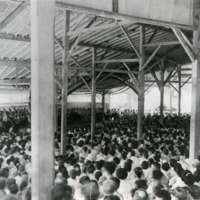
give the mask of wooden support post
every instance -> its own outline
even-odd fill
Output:
[[[62,96],[61,115],[61,154],[64,155],[66,154],[66,141],[67,123],[67,104],[68,86],[68,62],[67,58],[69,54],[69,37],[67,34],[69,30],[70,26],[70,11],[64,11],[64,20],[65,18],[64,27],[64,31],[63,48],[64,46],[63,53],[63,78],[62,76],[63,82]]]
[[[119,5],[118,0],[112,0],[113,8],[112,7],[113,11],[114,12],[118,13],[119,8],[118,10]]]
[[[18,89],[19,88],[18,85],[19,80],[18,71],[18,67],[16,67],[16,88]]]
[[[105,96],[106,94],[104,90],[102,93],[102,109],[104,113],[105,107]]]
[[[92,74],[92,83],[91,90],[92,88],[91,95],[91,144],[93,147],[93,140],[95,132],[95,119],[96,103],[96,83],[95,81],[96,77],[96,73],[94,69],[95,69],[96,52],[96,50],[94,47],[92,50],[92,69],[93,67]]]
[[[173,91],[171,87],[170,90],[170,114],[172,114],[172,107],[173,103],[172,105],[173,101]]]
[[[200,50],[198,47],[198,43],[200,40],[200,19],[198,15],[198,29],[193,32],[193,51],[195,55],[196,58],[192,65],[192,93],[191,110],[191,114],[190,133],[190,158],[196,158],[199,153],[200,147]]]
[[[179,64],[178,69],[178,74],[179,82],[178,89],[179,93],[178,94],[178,116],[180,116],[181,112],[181,67]]]
[[[164,60],[162,60],[161,65],[161,77],[159,89],[160,91],[160,123],[163,124],[164,115],[163,111],[164,107]]]
[[[31,172],[32,176],[31,180],[32,184],[32,199],[37,200],[47,200],[51,199],[51,188],[54,182],[54,122],[54,108],[55,104],[54,99],[54,29],[55,7],[55,0],[45,1],[47,0],[31,0],[31,39],[31,98],[31,124],[32,142],[31,162],[32,168]]]
[[[142,133],[143,125],[144,107],[144,100],[145,86],[144,73],[144,69],[143,67],[145,59],[145,51],[143,46],[145,39],[145,30],[144,26],[140,26],[140,40],[139,53],[141,57],[140,59],[139,66],[139,83],[138,100],[138,110],[137,127],[137,137],[138,139],[142,137],[143,131]]]

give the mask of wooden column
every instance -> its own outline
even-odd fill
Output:
[[[57,101],[58,101],[57,98],[57,85],[55,81],[54,82],[54,95],[55,93],[54,98],[55,105],[54,108],[54,132],[57,132],[58,130],[58,116]]]
[[[164,60],[162,60],[160,70],[161,68],[161,77],[159,89],[160,91],[160,120],[161,124],[163,124],[164,112],[163,114],[164,104]]]
[[[200,50],[198,47],[198,46],[200,39],[200,20],[198,16],[198,29],[194,31],[193,36],[193,48],[196,58],[192,65],[192,91],[191,110],[191,114],[190,133],[190,158],[196,158],[200,149]]]
[[[181,67],[182,66],[178,65],[178,79],[179,77],[178,89],[179,93],[178,91],[178,116],[180,116],[181,112]]]
[[[95,118],[96,102],[96,82],[95,84],[96,74],[94,69],[95,67],[96,53],[96,49],[94,48],[92,48],[92,70],[93,68],[92,73],[92,78],[91,93],[91,142],[93,146],[93,139],[95,132]]]
[[[103,90],[102,95],[102,109],[104,113],[105,105],[105,94],[106,94]]]
[[[63,47],[63,72],[62,76],[63,82],[62,95],[61,120],[61,154],[64,155],[66,154],[66,141],[67,123],[67,104],[68,86],[68,62],[67,58],[69,53],[69,37],[67,34],[70,28],[70,11],[64,11],[64,30],[63,45],[64,49]]]
[[[55,106],[54,97],[54,28],[55,6],[55,0],[48,0],[48,4],[46,0],[31,0],[31,48],[31,119],[32,147],[31,157],[32,159],[32,176],[31,180],[32,184],[32,199],[37,200],[47,200],[51,199],[51,188],[54,182],[54,138],[54,104]]]
[[[114,12],[118,13],[119,8],[119,4],[118,0],[112,0],[113,8],[113,12]]]
[[[139,68],[139,84],[138,101],[138,110],[137,127],[137,138],[139,139],[142,135],[143,120],[144,112],[144,99],[145,87],[144,72],[144,68],[143,68],[145,57],[145,51],[143,45],[145,41],[145,28],[142,26],[140,26],[140,38],[139,51],[141,58],[140,57]]]
[[[172,114],[172,106],[173,104],[172,105],[173,101],[172,103],[173,97],[173,92],[171,88],[170,89],[170,114]]]

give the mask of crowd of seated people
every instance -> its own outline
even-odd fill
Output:
[[[55,183],[51,190],[52,200],[149,200],[153,199],[160,200],[185,200],[200,199],[200,158],[197,154],[197,159],[189,159],[189,124],[190,118],[187,114],[179,117],[176,115],[169,115],[164,118],[164,124],[160,123],[158,115],[147,115],[144,119],[144,131],[141,138],[137,139],[135,118],[135,114],[126,116],[126,122],[123,116],[118,116],[117,120],[105,121],[97,125],[93,141],[91,141],[90,129],[88,127],[74,128],[68,130],[67,134],[66,155],[61,155],[60,152],[61,141],[59,132],[55,133]],[[7,130],[6,128],[9,121],[9,111],[7,111],[7,121],[1,119],[0,146],[0,200],[8,199],[25,200],[31,199],[31,145],[30,128],[22,129],[27,122],[26,118],[21,118],[17,123],[13,119],[12,124]]]

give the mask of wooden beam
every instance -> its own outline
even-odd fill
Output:
[[[124,80],[120,77],[116,75],[110,75],[110,77],[112,77],[118,80],[124,84],[125,85],[132,89],[135,93],[136,94],[138,95],[138,88],[136,88],[134,84],[130,84],[132,83],[125,81],[127,80]]]
[[[68,82],[70,86],[74,80],[80,72],[80,70],[76,70],[76,72],[75,73],[69,81],[70,82]]]
[[[96,78],[96,74],[94,70],[95,68],[96,53],[96,49],[94,47],[92,50],[92,76],[91,97],[91,145],[93,146],[94,135],[95,133],[95,129],[96,123],[95,125],[96,119],[95,121],[96,115],[95,117],[96,105],[96,84],[95,80]]]
[[[93,25],[97,18],[97,16],[94,16],[90,22],[84,27],[87,28],[88,28]],[[79,36],[78,36],[74,38],[72,42],[71,42],[69,46],[70,48],[71,50],[71,48],[77,40]]]
[[[62,82],[61,84],[60,81],[57,79],[58,78],[54,76],[54,79],[56,83],[59,87],[60,89],[64,89],[63,88]]]
[[[62,51],[64,48],[64,47],[60,40],[55,36],[54,35],[54,39],[56,43],[61,49]]]
[[[132,74],[128,74],[130,78],[134,84],[137,89],[139,90],[139,89],[138,86],[139,88],[139,83],[135,76],[133,75],[135,74],[130,73]],[[131,72],[130,68],[128,66],[124,61],[123,63],[125,67],[126,67],[129,72]]]
[[[179,90],[178,97],[178,115],[180,118],[181,110],[181,67],[179,64],[177,68],[178,68],[178,82],[179,80],[178,89]]]
[[[116,28],[122,25],[129,25],[135,23],[132,21],[122,21],[122,22],[107,24],[99,26],[92,27],[88,28],[81,29],[73,31],[69,31],[68,34],[69,36],[74,35],[84,34],[86,33],[100,31],[107,29],[111,29]]]
[[[155,56],[156,54],[159,50],[162,45],[160,44],[156,49],[145,63],[141,69],[139,70],[144,70],[146,66],[150,63]]]
[[[57,8],[63,10],[67,9],[70,10],[91,14],[93,14],[100,17],[107,18],[115,20],[122,20],[120,21],[128,20],[132,21],[132,23],[138,22],[139,23],[146,24],[150,24],[158,26],[162,26],[170,28],[171,27],[177,27],[190,30],[194,30],[195,28],[195,27],[190,25],[186,25],[175,23],[164,22],[159,20],[152,20],[144,18],[134,16],[130,15],[116,13],[108,11],[97,9],[81,6],[57,1],[56,4]]]
[[[89,86],[85,80],[82,75],[79,74],[80,77],[90,92],[92,92],[91,88]]]
[[[127,32],[123,26],[120,26],[121,29],[125,36],[129,42],[129,43],[135,52],[139,59],[140,59],[141,56],[140,55],[135,45],[129,36]]]
[[[160,87],[159,86],[160,94],[160,123],[163,124],[164,116],[163,110],[164,108],[164,80],[165,66],[164,67],[165,62],[166,61],[162,60],[161,65],[161,72]]]
[[[118,13],[119,9],[119,4],[118,0],[112,0],[112,7],[113,5],[112,9],[114,9],[112,11],[116,13]]]
[[[103,72],[102,70],[96,77],[95,82],[97,81]],[[103,69],[107,69],[106,68],[108,64],[107,62],[103,67]]]
[[[200,19],[199,12],[195,17],[194,21],[195,20],[197,20],[198,24],[198,28],[193,33],[193,51],[195,55],[195,59],[196,58],[192,65],[192,86],[191,110],[190,129],[190,141],[189,154],[190,159],[196,159],[199,154],[200,146],[200,120],[200,72],[200,50],[198,46],[198,42],[200,41]]]
[[[139,62],[139,59],[113,59],[111,60],[97,60],[96,59],[95,64],[102,63],[112,63],[123,62],[121,63],[126,62]]]
[[[79,35],[69,50],[68,54],[66,58],[66,60],[67,62],[72,55],[79,42],[81,38],[81,34],[79,34]]]
[[[143,46],[145,42],[145,28],[142,26],[140,26],[140,36],[139,49],[139,53],[141,56],[139,64],[139,84],[138,101],[138,109],[137,126],[137,138],[140,139],[142,137],[143,133],[143,122],[144,110],[144,106],[145,84],[144,69],[143,67],[145,59],[145,51]]]
[[[190,48],[193,49],[193,45],[192,44],[185,34],[183,32],[180,28],[179,31],[182,36]]]
[[[67,126],[67,107],[68,99],[67,101],[68,89],[68,60],[67,60],[69,53],[69,37],[67,34],[70,28],[70,11],[64,11],[63,16],[64,14],[64,26],[63,45],[64,48],[63,51],[63,56],[62,60],[63,68],[62,80],[63,84],[62,95],[61,116],[61,153],[64,157],[66,153],[66,146],[67,140],[66,142]]]
[[[159,89],[161,85],[161,84],[159,79],[157,77],[155,73],[155,71],[151,70],[151,74],[155,80],[158,86]]]
[[[171,82],[170,80],[169,84],[178,92],[179,92],[177,88],[175,87],[174,86]],[[178,82],[177,81],[177,83],[178,83]]]
[[[155,84],[153,83],[157,83],[155,81],[151,83],[145,90],[145,92],[149,89]]]
[[[145,70],[145,74],[146,73],[156,66],[157,64],[158,66],[159,62],[163,61],[162,60],[162,59],[166,59],[166,56],[171,53],[175,51],[176,49],[177,51],[178,45],[177,45],[171,49],[165,54],[162,56],[150,66]],[[167,59],[168,61],[170,60],[168,59]],[[173,62],[176,63],[178,62]],[[171,59],[170,61],[172,61]]]
[[[150,43],[151,43],[151,42],[154,38],[158,31],[158,27],[156,30],[155,29],[148,41],[147,44]]]
[[[160,42],[150,43],[144,44],[144,47],[155,47],[160,45],[164,46],[173,45],[177,45],[181,43],[178,41],[170,41],[168,42]]]
[[[94,71],[99,72],[107,72],[116,73],[127,74],[131,74],[133,73],[138,74],[138,72],[134,71],[130,71],[130,72],[126,70],[111,69],[96,68],[95,67]],[[92,71],[92,68],[86,67],[77,67],[73,66],[72,68],[70,65],[69,69],[80,70],[88,71]]]
[[[5,80],[0,80],[0,85],[15,85],[17,80],[17,79],[6,79],[8,80],[3,79]],[[18,86],[19,85],[25,85],[30,84],[30,79],[18,79]]]
[[[15,35],[3,33],[0,33],[0,39],[8,40],[19,41],[26,42],[30,42],[31,41],[29,37],[27,38],[28,37],[24,37],[20,35],[15,36]]]
[[[164,82],[164,86],[165,85],[170,81],[172,77],[175,77],[173,76],[177,73],[176,71],[173,75],[174,70],[177,65],[176,63],[173,68],[173,70],[171,70],[166,79]]]
[[[193,77],[189,77],[181,86],[182,88],[187,82],[188,84],[188,81]]]
[[[12,20],[16,18],[18,14],[22,12],[24,9],[25,8],[27,7],[28,3],[24,2],[22,3],[14,10],[4,19],[3,20],[2,22],[1,20],[0,26],[0,30],[1,30],[9,24]]]
[[[188,45],[184,38],[181,34],[179,29],[175,28],[172,27],[172,29],[174,33],[184,49],[191,61],[192,62],[194,62],[195,61],[195,57],[193,51]]]
[[[55,1],[53,0],[47,2],[44,0],[31,0],[31,8],[30,6],[31,14],[30,18],[31,26],[31,33],[32,37],[31,44],[31,115],[31,150],[32,148],[31,157],[31,164],[32,168],[31,173],[31,193],[32,199],[38,200],[43,199],[45,200],[52,199],[51,194],[51,188],[53,187],[55,178],[54,147],[55,140],[54,139],[54,108],[55,104],[54,99],[54,50],[54,29],[55,7]]]

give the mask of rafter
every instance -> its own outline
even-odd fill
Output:
[[[160,44],[156,49],[145,63],[140,70],[140,71],[144,70],[146,66],[150,63],[155,56],[156,54],[159,50],[162,45]]]
[[[131,46],[140,60],[141,57],[139,53],[138,50],[135,45],[133,41],[131,39],[127,32],[123,26],[120,26],[121,29],[125,36],[129,42]]]
[[[171,27],[173,28],[172,29],[174,33],[184,49],[191,61],[194,62],[195,60],[195,56],[193,51],[190,47],[190,44],[189,46],[185,37],[184,38],[182,33],[181,35],[180,29],[176,28]]]
[[[180,28],[192,30],[196,28],[195,27],[190,25],[186,25],[175,23],[164,22],[159,20],[151,20],[144,18],[137,17],[130,15],[123,14],[117,13],[112,12],[99,9],[90,8],[88,7],[71,4],[63,2],[56,1],[56,5],[58,9],[65,10],[65,9],[70,10],[86,13],[91,14],[93,14],[100,17],[123,21],[126,20],[132,21],[132,23],[136,23],[149,24],[160,26],[169,27],[180,27]]]
[[[5,27],[14,19],[15,19],[15,18],[18,14],[24,10],[24,8],[26,8],[28,4],[27,2],[24,2],[22,3],[14,10],[2,21],[1,20],[0,26],[0,30],[1,30]]]

